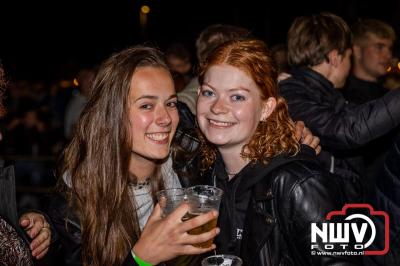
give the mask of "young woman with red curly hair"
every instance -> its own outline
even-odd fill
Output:
[[[346,256],[311,256],[310,228],[312,222],[321,223],[330,211],[341,210],[345,202],[345,197],[335,177],[324,171],[316,161],[314,151],[298,143],[295,134],[295,127],[289,116],[285,100],[277,93],[277,73],[265,44],[257,40],[238,40],[226,43],[216,48],[201,67],[199,96],[197,102],[197,118],[199,127],[203,137],[203,166],[208,170],[213,183],[224,190],[218,221],[221,232],[216,241],[218,252],[238,255],[243,259],[244,265],[320,265],[341,263],[345,265],[357,263]]]

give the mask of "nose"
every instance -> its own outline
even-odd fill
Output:
[[[172,122],[171,114],[168,111],[165,107],[160,107],[156,113],[156,117],[155,120],[157,125],[164,127],[169,126]]]
[[[228,108],[223,99],[222,99],[218,97],[211,106],[211,111],[215,114],[219,114],[226,113],[228,110]]]

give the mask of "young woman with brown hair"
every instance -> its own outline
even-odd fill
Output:
[[[217,212],[211,212],[185,222],[181,220],[188,210],[188,205],[182,205],[169,216],[162,218],[158,203],[153,209],[155,201],[155,192],[163,188],[170,188],[180,186],[177,176],[163,173],[163,167],[169,155],[171,142],[178,124],[177,98],[171,75],[160,52],[152,48],[136,46],[122,51],[113,55],[103,63],[93,83],[88,102],[77,124],[75,135],[65,151],[63,177],[59,184],[64,197],[55,198],[51,211],[51,215],[63,242],[66,265],[120,265],[133,265],[135,261],[144,261],[154,265],[183,254],[199,254],[212,250],[215,246],[203,249],[191,245],[213,238],[218,233],[218,229],[199,235],[190,235],[185,232],[216,218]]]

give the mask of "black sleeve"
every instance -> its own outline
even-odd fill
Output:
[[[318,98],[305,94],[303,85],[295,83],[280,83],[282,96],[286,99],[289,107],[289,112],[294,120],[302,120],[311,131],[321,139],[321,145],[332,150],[343,150],[357,148],[376,138],[385,134],[400,124],[400,91],[391,91],[381,98],[358,106],[346,104],[344,99],[336,102],[336,107],[329,103],[319,102]]]
[[[134,259],[131,252],[130,251],[124,262],[122,266],[133,266],[137,265],[138,266],[138,265]]]
[[[66,200],[62,196],[58,194],[53,194],[50,199],[48,211],[48,215],[51,221],[54,228],[57,232],[59,240],[57,244],[62,246],[59,249],[60,251],[58,255],[63,257],[65,266],[82,266],[81,253],[81,234],[80,223],[76,216],[69,210],[67,204]]]

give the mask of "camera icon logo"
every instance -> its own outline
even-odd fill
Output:
[[[329,212],[326,217],[326,221],[322,223],[311,223],[311,249],[313,255],[324,255],[328,252],[339,255],[385,255],[389,250],[389,217],[387,213],[383,211],[375,211],[371,205],[367,204],[346,204],[341,210]],[[377,226],[378,221],[382,224],[384,226]],[[375,243],[379,240],[384,243]]]

